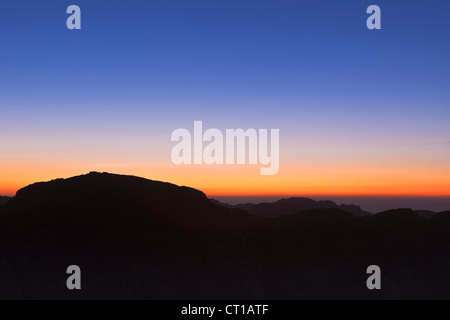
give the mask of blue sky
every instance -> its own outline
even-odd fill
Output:
[[[388,114],[423,108],[423,102],[432,105],[432,111],[448,115],[449,75],[450,28],[448,24],[450,4],[443,1],[375,1],[382,9],[382,31],[370,31],[365,27],[366,9],[374,1],[247,1],[195,0],[171,1],[2,1],[0,13],[3,46],[0,54],[3,72],[1,77],[2,101],[31,112],[35,106],[63,111],[79,103],[95,113],[109,110],[138,107],[147,108],[148,102],[166,104],[183,114],[187,106],[202,113],[224,108],[244,112],[266,111],[270,114],[276,104],[278,111],[307,113],[334,111],[337,105],[340,112],[359,112],[366,105]],[[69,4],[78,4],[82,10],[82,31],[68,31],[65,26],[65,10]],[[244,103],[249,106],[244,110],[240,105]],[[303,104],[315,107],[302,108]]]
[[[352,0],[341,1],[245,0],[65,1],[18,1],[2,0],[0,7],[1,49],[0,95],[2,148],[6,151],[0,161],[24,161],[45,157],[33,148],[39,146],[57,160],[59,150],[69,157],[68,143],[79,153],[89,155],[93,147],[88,140],[97,141],[97,147],[110,146],[103,153],[130,153],[130,158],[151,156],[155,159],[165,159],[170,152],[169,135],[175,128],[192,126],[193,120],[203,120],[207,126],[222,128],[253,127],[280,128],[284,139],[282,147],[285,163],[300,165],[305,158],[314,163],[314,152],[323,157],[326,150],[340,153],[335,160],[341,164],[356,157],[363,162],[365,154],[400,159],[420,157],[417,167],[439,167],[448,174],[450,130],[450,59],[450,2],[437,0],[418,1]],[[82,31],[69,31],[66,27],[66,8],[72,4],[80,5],[82,12]],[[369,31],[366,27],[366,8],[372,4],[380,5],[382,12],[382,30]],[[146,147],[155,151],[149,154],[136,151]],[[396,154],[399,145],[413,146]],[[422,150],[429,155],[426,159],[420,154]]]

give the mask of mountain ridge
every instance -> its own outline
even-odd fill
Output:
[[[428,220],[409,209],[398,209],[368,216],[357,217],[339,208],[317,208],[271,218],[258,216],[236,208],[227,208],[213,203],[199,190],[136,177],[93,172],[86,175],[34,184],[20,190],[15,197],[0,207],[0,283],[4,289],[0,291],[0,299],[131,299],[323,299],[450,298],[450,290],[446,284],[450,282],[450,212],[437,213]],[[368,291],[365,285],[367,279],[366,268],[373,264],[381,266],[383,274],[388,274],[381,291]],[[64,272],[69,265],[79,265],[83,273],[83,291],[69,292],[64,285],[68,275]]]
[[[235,208],[243,210],[256,215],[270,217],[275,217],[292,214],[312,209],[327,208],[339,209],[350,213],[355,216],[365,216],[372,215],[372,213],[362,210],[361,207],[352,204],[348,205],[344,204],[338,205],[334,202],[330,200],[321,200],[317,201],[309,198],[301,197],[290,197],[292,198],[281,199],[271,203],[261,203],[257,204],[249,203],[233,205],[226,204],[214,199],[211,199],[213,202],[229,208]]]

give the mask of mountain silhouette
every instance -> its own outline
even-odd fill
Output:
[[[415,212],[420,216],[427,219],[431,219],[436,213],[436,212],[429,210],[416,210]]]
[[[190,188],[128,176],[122,176],[103,173],[91,173],[83,176],[34,184],[18,191],[16,196],[0,208],[0,283],[5,283],[7,289],[0,291],[0,298],[69,298],[73,297],[88,298],[206,298],[213,296],[220,298],[238,297],[243,298],[256,287],[251,265],[258,261],[246,235],[266,222],[264,218],[251,216],[243,211],[227,209],[211,203],[203,193]],[[82,292],[70,292],[65,288],[66,268],[71,265],[79,265],[85,272],[83,278],[84,286]],[[217,288],[228,286],[228,290],[218,291]],[[249,290],[245,291],[240,286],[243,282]]]
[[[1,196],[0,197],[0,206],[7,202],[10,198],[11,197]]]
[[[272,203],[267,203],[253,204],[249,203],[232,206],[213,199],[214,203],[230,208],[237,208],[248,212],[255,215],[270,217],[278,217],[284,215],[288,215],[312,209],[322,209],[326,208],[335,209],[339,209],[343,211],[348,212],[355,216],[366,216],[372,214],[363,210],[359,206],[353,205],[338,205],[332,201],[317,201],[307,198],[294,197],[287,199],[282,199]]]
[[[425,299],[450,299],[450,212],[437,213],[428,220],[409,209],[400,209],[358,217],[339,208],[315,208],[273,218],[257,216],[236,208],[227,208],[212,202],[201,192],[191,188],[136,177],[94,172],[86,175],[31,185],[17,192],[16,196],[0,207],[0,299]],[[66,288],[66,268],[76,264],[82,269],[82,290],[72,292]],[[371,265],[379,265],[382,271],[382,290],[371,291],[366,288],[367,268]]]

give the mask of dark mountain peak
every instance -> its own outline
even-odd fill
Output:
[[[96,228],[108,228],[117,233],[129,234],[131,230],[140,230],[144,232],[157,232],[162,228],[180,228],[184,230],[201,230],[205,232],[237,232],[242,228],[251,225],[259,225],[261,218],[252,216],[243,211],[221,207],[211,202],[204,193],[195,189],[163,182],[132,176],[104,173],[92,172],[88,174],[65,179],[57,179],[46,182],[41,182],[30,185],[18,191],[16,196],[2,207],[3,217],[12,224],[21,225],[38,225],[47,230],[59,230],[59,232],[74,233],[80,228],[88,228],[91,235],[97,233]]]
[[[134,201],[149,203],[162,202],[173,199],[166,204],[172,205],[174,200],[193,202],[200,203],[200,202],[209,203],[206,196],[203,192],[190,188],[177,186],[170,183],[155,181],[133,176],[104,173],[92,172],[91,173],[66,179],[57,179],[47,182],[41,182],[30,185],[18,191],[16,196],[10,205],[29,203],[40,204],[49,203],[53,204],[66,201],[100,202],[104,205],[113,204],[115,206],[122,203],[126,203],[130,204]]]
[[[282,199],[277,202],[288,202],[307,203],[313,203],[320,202],[320,201],[316,201],[309,198],[303,197],[289,197],[291,198],[283,199]],[[326,202],[328,200],[322,200],[321,201]],[[331,200],[330,202],[332,202]]]

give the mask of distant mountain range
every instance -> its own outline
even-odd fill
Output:
[[[344,204],[338,205],[334,202],[329,200],[324,200],[316,201],[312,199],[300,197],[292,197],[294,198],[282,199],[272,203],[265,203],[255,204],[249,203],[233,205],[221,202],[215,199],[209,199],[214,203],[230,209],[239,209],[255,215],[275,218],[280,216],[289,215],[313,209],[338,209],[349,213],[356,217],[360,217],[373,215],[373,213],[361,209],[361,207],[353,204],[348,205]],[[428,210],[416,210],[415,213],[424,218],[431,219],[436,212]]]
[[[249,213],[256,215],[270,217],[276,217],[293,214],[312,209],[338,209],[350,213],[355,216],[367,216],[372,214],[363,210],[359,206],[353,205],[338,205],[332,201],[317,201],[307,198],[292,197],[294,198],[284,199],[271,203],[267,203],[253,204],[249,203],[243,204],[239,204],[235,206],[229,205],[213,199],[210,200],[215,203],[230,208],[235,208],[247,211]]]
[[[259,216],[237,208],[228,208],[214,203],[198,190],[136,177],[99,173],[91,173],[86,175],[31,185],[17,192],[16,196],[0,207],[0,299],[255,299],[450,299],[450,212],[436,213],[428,221],[410,209],[393,210],[372,215],[356,216],[337,207],[308,209],[274,218]],[[65,287],[68,265],[79,265],[82,271],[82,291],[70,291]],[[366,288],[366,268],[371,265],[379,265],[382,271],[382,290],[370,291]],[[288,199],[275,205],[287,211],[289,207],[315,203],[304,199]],[[258,211],[275,217],[273,206]]]

